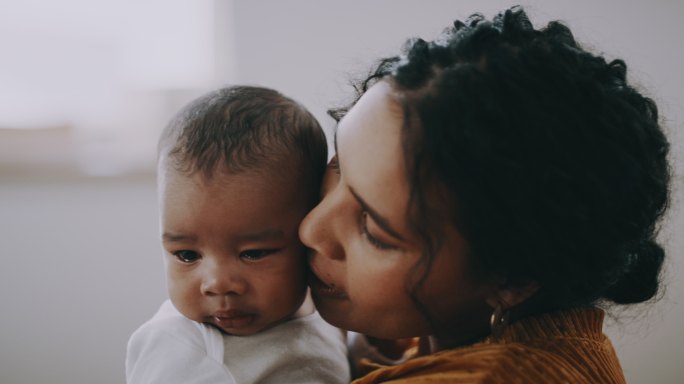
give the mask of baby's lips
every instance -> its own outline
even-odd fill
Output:
[[[247,312],[239,310],[233,309],[231,310],[224,310],[215,312],[213,316],[214,318],[227,319],[239,318],[241,317],[250,316],[251,314]]]

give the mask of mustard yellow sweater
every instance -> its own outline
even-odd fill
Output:
[[[570,383],[574,384],[589,383],[625,383],[623,372],[611,343],[602,332],[604,313],[599,308],[569,310],[522,319],[508,326],[497,340],[489,338],[480,343],[469,346],[411,359],[399,365],[380,368],[353,382],[357,384],[386,382],[414,384],[423,383],[545,383],[551,384]]]

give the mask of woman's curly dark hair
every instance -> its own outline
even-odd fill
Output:
[[[404,112],[403,140],[408,176],[412,186],[409,219],[427,243],[412,292],[425,280],[439,244],[439,225],[433,218],[445,215],[458,226],[469,243],[472,261],[485,276],[504,276],[512,284],[536,282],[540,287],[535,299],[536,311],[594,304],[606,300],[622,304],[647,301],[657,295],[664,252],[655,238],[660,220],[668,204],[669,185],[668,142],[659,124],[656,104],[626,83],[626,64],[620,60],[608,61],[582,49],[566,26],[556,21],[537,31],[519,6],[500,13],[490,21],[477,13],[464,22],[458,21],[435,41],[411,40],[406,43],[403,55],[382,60],[374,72],[356,87],[360,97],[376,80],[389,81]],[[425,186],[435,181],[446,190],[447,200],[435,201]],[[329,111],[338,120],[346,110]]]

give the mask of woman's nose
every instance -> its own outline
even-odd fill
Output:
[[[340,260],[344,258],[344,253],[340,243],[339,236],[343,229],[340,225],[342,221],[339,214],[335,214],[336,208],[335,196],[332,194],[327,194],[319,203],[302,221],[299,228],[299,235],[302,243],[313,250],[318,254],[327,257]]]
[[[206,263],[204,272],[200,289],[204,295],[209,296],[242,295],[246,293],[248,286],[246,282],[237,271],[233,270],[228,266],[217,263]]]

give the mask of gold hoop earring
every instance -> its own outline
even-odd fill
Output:
[[[490,321],[491,335],[495,338],[500,337],[504,329],[508,324],[510,318],[508,310],[504,309],[503,305],[499,302],[496,306],[491,316]]]

